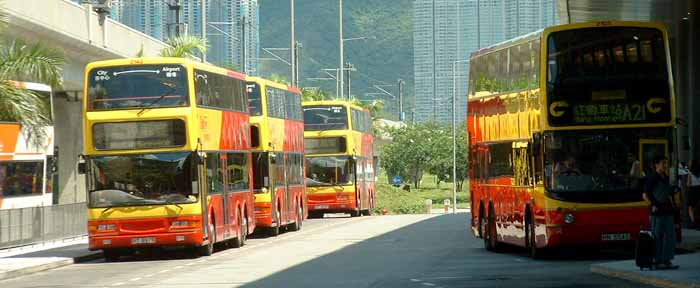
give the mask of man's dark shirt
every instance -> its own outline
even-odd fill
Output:
[[[659,199],[655,197],[655,189],[661,189],[661,187],[657,187],[657,185],[664,185],[663,188],[668,189],[668,195],[672,196],[674,191],[670,185],[668,176],[664,176],[655,171],[647,178],[644,188],[644,192],[651,203],[650,208],[650,215],[657,216],[673,215],[674,212],[669,198],[663,199]],[[657,207],[657,212],[652,212],[651,206]]]

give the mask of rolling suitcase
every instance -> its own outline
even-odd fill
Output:
[[[656,244],[655,246],[655,239],[651,231],[645,230],[640,231],[636,242],[635,253],[635,260],[636,264],[642,271],[645,267],[651,270],[653,269]]]

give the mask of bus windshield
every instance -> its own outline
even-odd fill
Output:
[[[311,106],[303,107],[304,117],[304,127],[305,131],[343,130],[348,129],[348,122],[347,111],[344,106],[336,106],[327,105],[323,106]]]
[[[194,154],[190,152],[146,154],[111,156],[100,156],[89,158],[90,169],[89,178],[89,206],[93,208],[126,206],[197,203],[197,191],[192,188],[195,175],[193,161]]]
[[[354,166],[353,162],[349,156],[330,156],[328,157],[307,157],[307,174],[306,183],[308,187],[340,185],[352,185],[354,182]]]
[[[89,72],[88,102],[88,110],[99,110],[170,107],[179,107],[188,105],[188,96],[187,73],[184,66],[174,65],[147,65],[95,68]]]
[[[656,29],[627,27],[598,27],[554,32],[547,39],[547,99],[550,113],[548,122],[553,126],[608,124],[657,123],[670,121],[671,113],[670,92],[665,44],[662,32]]]
[[[648,129],[643,132],[632,130],[608,130],[552,132],[545,134],[545,181],[548,192],[556,199],[585,202],[624,202],[641,201],[641,190],[643,186],[643,176],[649,174],[651,170],[642,166],[643,161],[639,161],[639,147],[640,139],[665,139],[669,132],[665,129]]]

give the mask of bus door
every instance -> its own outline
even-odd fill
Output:
[[[228,176],[229,174],[228,159],[227,154],[222,153],[219,157],[219,166],[217,170],[218,177],[220,177],[220,182],[223,183],[223,190],[218,192],[222,193],[222,208],[223,212],[222,215],[224,227],[224,238],[228,238],[231,231],[229,231],[229,225],[236,222],[233,221],[232,217],[235,217],[231,211],[235,211],[235,209],[231,209],[230,205],[236,202],[232,200],[233,194],[229,188]]]
[[[277,200],[277,196],[280,191],[278,189],[284,189],[284,172],[279,169],[280,166],[284,167],[280,163],[284,163],[283,154],[279,153],[271,152],[269,154],[269,162],[270,188],[270,194],[272,214],[273,220],[276,219],[278,226],[281,226],[283,221],[282,216],[280,212],[283,211],[283,207],[277,207],[278,202]],[[283,205],[283,203],[279,202],[279,205]]]
[[[364,164],[364,159],[360,157],[353,157],[356,159],[354,165],[355,163],[355,178],[356,196],[356,200],[358,210],[362,210],[363,204],[365,196],[364,198],[365,183],[363,174],[364,170],[363,168]]]
[[[290,220],[291,216],[294,212],[293,205],[293,195],[292,190],[289,183],[290,179],[290,175],[288,175],[288,170],[292,164],[292,162],[289,158],[289,154],[285,153],[284,156],[284,171],[285,179],[284,183],[285,187],[285,207],[286,213],[284,213],[286,217],[285,218],[285,223]]]
[[[210,175],[208,172],[209,157],[213,157],[211,154],[200,153],[197,157],[197,168],[197,176],[198,182],[192,186],[196,186],[199,191],[201,207],[202,224],[203,222],[202,228],[203,234],[208,236],[207,232],[207,228],[209,224],[208,209],[209,197],[208,188],[209,190]]]

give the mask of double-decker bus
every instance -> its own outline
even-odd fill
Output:
[[[116,260],[123,254],[146,247],[163,246],[194,247],[204,256],[212,254],[214,243],[221,242],[236,247],[243,246],[246,238],[255,228],[252,183],[252,157],[245,75],[201,63],[179,58],[141,58],[102,61],[89,64],[86,69],[84,111],[84,126],[85,168],[87,176],[89,250],[102,249],[107,260]]]
[[[628,244],[635,240],[640,228],[649,226],[648,208],[642,197],[643,177],[651,172],[651,159],[658,155],[671,155],[674,141],[674,124],[675,114],[667,31],[662,24],[633,22],[598,22],[563,25],[549,28],[473,52],[470,59],[469,98],[467,124],[469,148],[469,172],[472,207],[471,226],[474,233],[483,238],[486,249],[497,249],[502,242],[527,247],[534,258],[542,248],[554,246]]]
[[[303,221],[306,216],[306,190],[304,180],[304,129],[301,104],[301,92],[298,88],[255,77],[249,77],[247,85],[253,154],[253,185],[255,196],[255,214],[256,224],[258,228],[266,229],[269,234],[274,236],[279,234],[281,228],[286,226],[293,231],[301,229]]]
[[[30,137],[33,131],[29,131],[19,123],[13,122],[4,122],[0,121],[0,209],[9,209],[53,205],[52,192],[57,182],[56,165],[54,154],[54,131],[53,126],[43,127],[44,135],[40,135],[39,142]],[[42,98],[46,115],[51,121],[53,118],[53,98],[51,86],[39,83],[11,81],[17,88],[30,90]]]
[[[309,218],[321,218],[326,213],[349,213],[353,217],[364,215],[370,215],[375,205],[375,170],[373,150],[374,137],[372,133],[371,115],[368,110],[346,101],[313,101],[302,103],[304,116],[304,146],[306,154],[306,180],[308,199]]]

